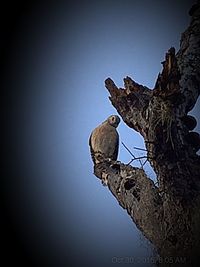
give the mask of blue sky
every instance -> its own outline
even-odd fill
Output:
[[[16,112],[14,119],[19,125],[15,135],[16,145],[17,169],[20,181],[13,199],[18,211],[17,219],[19,231],[27,235],[26,245],[38,253],[48,255],[48,261],[62,267],[69,260],[72,266],[81,266],[85,264],[97,266],[128,266],[124,263],[118,264],[112,263],[112,259],[123,257],[142,262],[148,260],[152,253],[151,248],[137,229],[125,211],[120,207],[107,188],[102,186],[100,182],[93,174],[93,167],[89,152],[88,139],[92,130],[110,115],[116,113],[108,98],[108,93],[104,86],[104,80],[110,76],[119,87],[123,87],[123,77],[130,76],[137,82],[152,88],[154,85],[166,52],[172,45],[178,49],[180,36],[189,23],[188,11],[193,1],[122,1],[75,1],[63,4],[58,2],[51,5],[38,4],[17,24],[16,33],[13,42],[10,65],[12,85],[17,86],[10,99]],[[118,130],[122,141],[137,155],[141,155],[140,151],[133,151],[134,146],[143,147],[143,141],[140,135],[121,122]],[[126,163],[132,158],[120,144],[119,160]],[[152,179],[155,175],[147,164],[146,170]],[[198,105],[192,113],[198,114]]]

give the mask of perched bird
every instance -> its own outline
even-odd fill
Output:
[[[120,120],[119,116],[115,115],[110,115],[105,121],[92,131],[92,132],[89,139],[89,143],[91,155],[92,159],[94,163],[95,164],[99,163],[105,159],[117,160],[119,144],[119,137],[118,133],[116,129],[118,126],[120,122]]]

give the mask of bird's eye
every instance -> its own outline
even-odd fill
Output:
[[[115,117],[112,117],[112,121],[115,121]]]

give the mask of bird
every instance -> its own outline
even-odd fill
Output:
[[[89,144],[91,156],[94,163],[95,164],[97,164],[104,161],[105,159],[110,160],[116,161],[118,156],[119,144],[119,135],[116,129],[118,126],[120,122],[120,120],[119,116],[115,115],[111,115],[101,124],[94,129],[91,134],[89,140]]]

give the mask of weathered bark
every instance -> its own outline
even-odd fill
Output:
[[[118,88],[109,77],[104,83],[109,92],[111,102],[127,125],[141,134],[145,141],[148,159],[156,174],[158,182],[158,187],[148,178],[143,169],[137,168],[118,162],[106,161],[93,167],[95,175],[101,179],[105,176],[108,180],[108,187],[122,207],[126,209],[141,232],[153,243],[162,259],[161,265],[166,266],[170,260],[174,265],[184,258],[186,266],[193,264],[198,257],[200,242],[200,157],[196,153],[200,147],[200,139],[199,134],[192,131],[196,125],[196,119],[186,114],[194,107],[200,92],[200,4],[196,4],[190,11],[192,18],[189,27],[182,35],[180,49],[176,55],[174,48],[170,48],[163,63],[163,71],[159,74],[153,90],[138,84],[128,77],[124,78],[124,88]]]

